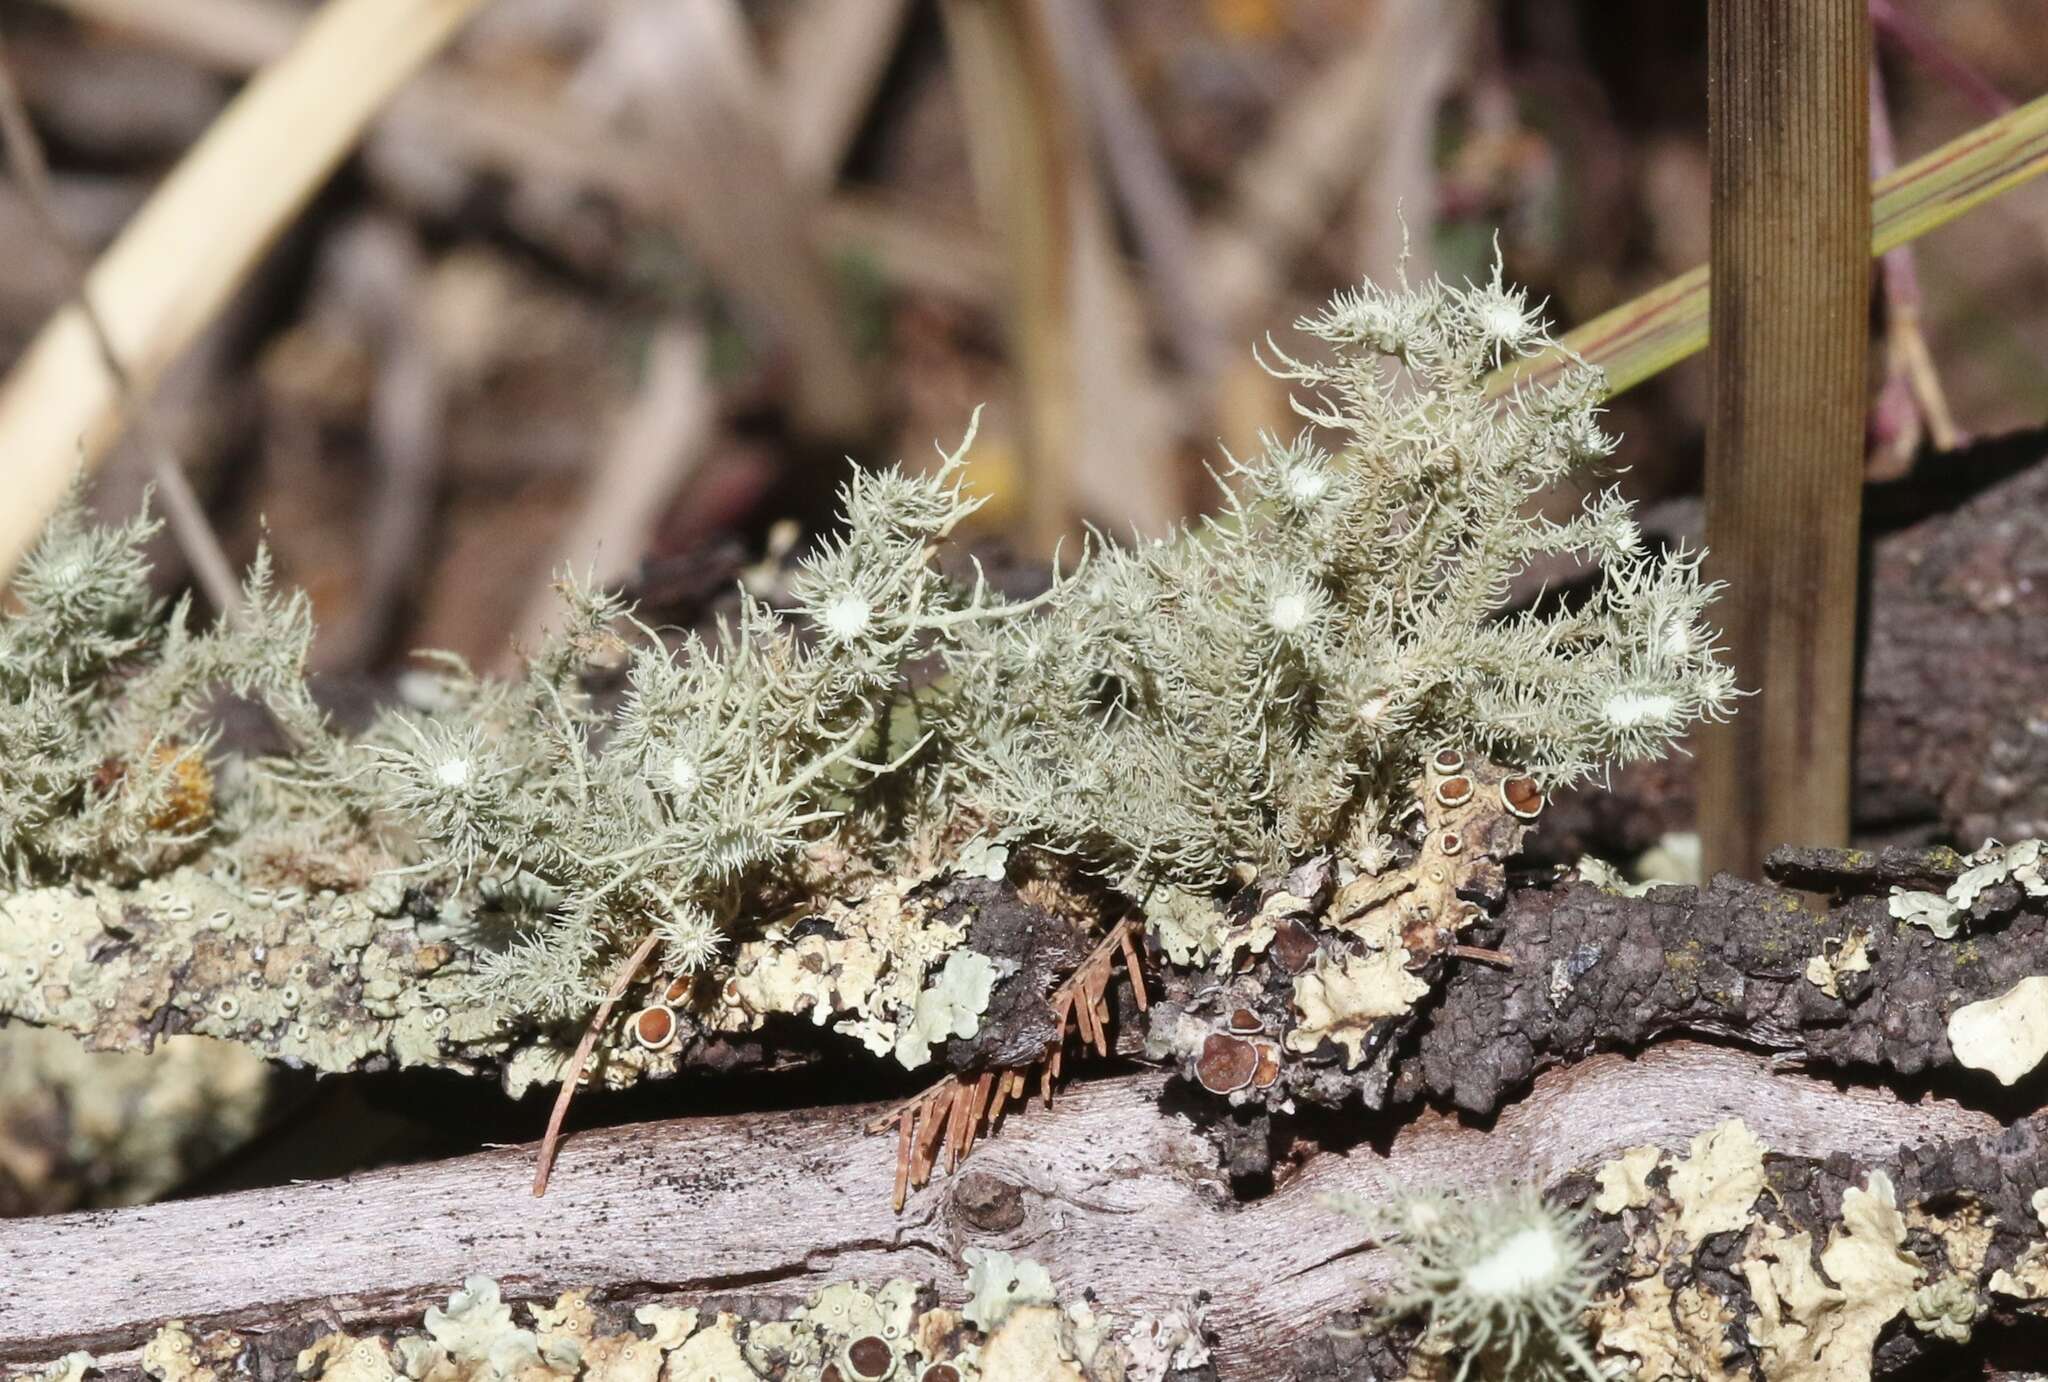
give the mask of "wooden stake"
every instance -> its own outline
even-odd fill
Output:
[[[1772,844],[1841,845],[1848,833],[1860,506],[1866,407],[1871,227],[1868,176],[1870,25],[1865,0],[1712,0],[1709,29],[1710,148],[1712,163],[1711,405],[1705,486],[1708,575],[1729,585],[1716,611],[1741,685],[1759,692],[1729,723],[1700,732],[1700,824],[1706,869],[1756,877]]]

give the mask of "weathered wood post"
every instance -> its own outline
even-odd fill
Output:
[[[1740,684],[1759,693],[1730,723],[1702,731],[1700,822],[1706,867],[1754,876],[1772,843],[1843,844],[1848,833],[1861,484],[1865,429],[1870,227],[1867,80],[1871,32],[1865,0],[1712,0],[1708,35],[1712,190],[1711,400],[1705,485],[1708,572],[1730,586],[1718,608]]]

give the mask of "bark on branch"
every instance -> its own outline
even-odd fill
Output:
[[[10,1279],[0,1297],[0,1363],[27,1364],[85,1347],[117,1370],[165,1319],[250,1330],[259,1353],[285,1357],[324,1327],[412,1320],[472,1272],[495,1275],[509,1295],[548,1296],[571,1287],[596,1287],[623,1301],[801,1298],[831,1282],[907,1277],[930,1283],[947,1302],[962,1297],[964,1248],[1001,1248],[1047,1264],[1064,1299],[1092,1289],[1098,1308],[1125,1315],[1165,1313],[1206,1291],[1220,1378],[1271,1378],[1275,1360],[1322,1349],[1327,1322],[1388,1280],[1389,1260],[1368,1246],[1361,1226],[1322,1207],[1318,1197],[1338,1191],[1383,1199],[1394,1187],[1459,1189],[1513,1176],[1552,1181],[1642,1143],[1675,1148],[1738,1108],[1773,1151],[1808,1158],[1847,1151],[1876,1164],[1919,1142],[1996,1137],[1996,1120],[1939,1099],[1906,1104],[1892,1094],[1778,1074],[1756,1055],[1678,1043],[1631,1061],[1605,1056],[1546,1077],[1487,1129],[1431,1113],[1413,1119],[1386,1143],[1314,1155],[1255,1203],[1236,1203],[1209,1145],[1187,1119],[1159,1107],[1164,1077],[1150,1073],[1084,1084],[1052,1110],[1021,1115],[957,1174],[915,1193],[901,1217],[890,1211],[892,1167],[885,1147],[860,1130],[870,1110],[807,1111],[632,1126],[568,1142],[546,1201],[524,1194],[530,1147],[348,1179],[126,1210],[0,1224],[0,1256]]]

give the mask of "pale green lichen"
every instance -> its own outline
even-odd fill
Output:
[[[1898,920],[1923,927],[1942,939],[1956,938],[1964,919],[1959,908],[1942,894],[1921,890],[1910,890],[1894,885],[1887,904],[1889,915]]]
[[[2038,839],[2027,839],[2007,845],[1992,840],[1962,860],[1964,869],[1943,894],[1894,886],[1887,906],[1891,917],[1924,927],[1942,939],[1954,939],[1968,923],[1970,910],[1986,889],[2010,882],[2032,898],[2048,897],[2048,843]]]
[[[29,890],[0,901],[0,1013],[85,1035],[96,1049],[148,1049],[174,1012],[178,1030],[240,1042],[287,1063],[333,1072],[390,1064],[434,1064],[459,1069],[495,1065],[515,1043],[502,1014],[464,1001],[471,981],[455,947],[409,916],[380,917],[356,894],[263,884],[195,865],[173,871],[134,889],[105,881]],[[209,853],[206,862],[227,863],[230,856]]]
[[[511,681],[486,681],[446,658],[408,681],[408,696],[353,739],[335,735],[305,689],[305,602],[276,595],[260,561],[235,625],[196,635],[144,599],[139,527],[94,534],[67,512],[36,550],[0,641],[0,863],[20,877],[100,888],[94,922],[55,935],[67,982],[0,1000],[0,1010],[96,1032],[102,1006],[133,1020],[113,977],[79,978],[80,955],[139,900],[123,881],[183,859],[191,866],[127,963],[178,966],[181,943],[219,971],[191,1023],[330,1070],[374,1060],[500,1060],[535,1078],[643,938],[662,941],[654,970],[670,978],[708,973],[719,1024],[800,1009],[850,1026],[878,1052],[905,1043],[938,952],[885,1000],[866,997],[853,973],[812,985],[745,947],[766,900],[833,893],[866,871],[894,874],[968,820],[997,832],[962,864],[991,877],[1025,844],[1066,852],[1132,891],[1204,890],[1334,848],[1375,874],[1392,863],[1422,757],[1447,742],[1526,768],[1545,789],[1663,749],[1693,722],[1725,713],[1735,692],[1707,629],[1696,555],[1646,551],[1626,503],[1610,490],[1566,524],[1531,516],[1530,498],[1606,457],[1598,372],[1582,365],[1500,400],[1482,390],[1488,370],[1552,344],[1541,321],[1496,275],[1488,284],[1350,293],[1300,327],[1330,349],[1327,361],[1280,360],[1329,451],[1308,434],[1229,465],[1223,514],[1193,530],[1127,550],[1101,541],[1036,600],[1012,601],[943,573],[935,558],[976,504],[960,490],[965,442],[928,474],[862,474],[842,492],[845,524],[795,575],[786,613],[744,594],[734,620],[672,647],[613,600],[569,584],[562,624]],[[222,687],[267,705],[291,751],[254,767],[212,756],[201,709]],[[1536,559],[1561,555],[1605,565],[1604,579],[1571,608],[1502,615],[1511,579]],[[362,909],[375,922],[325,916],[272,942],[263,891],[293,879],[314,892],[280,911]],[[169,810],[202,754],[220,801],[203,819]],[[1168,923],[1159,932],[1173,954],[1200,963],[1223,939]],[[292,1003],[340,983],[362,999],[356,1013]],[[588,686],[600,671],[623,685],[616,709],[601,708]],[[16,893],[15,909],[70,906]]]
[[[1228,922],[1217,900],[1203,894],[1172,886],[1152,890],[1145,899],[1144,910],[1148,928],[1170,961],[1180,966],[1198,966],[1206,964],[1223,944]]]
[[[996,1250],[969,1247],[964,1255],[968,1266],[967,1288],[970,1298],[962,1313],[967,1322],[991,1332],[1021,1306],[1054,1304],[1058,1296],[1047,1270],[1036,1262]]]
[[[26,1375],[33,1382],[82,1382],[87,1373],[98,1369],[92,1354],[81,1351],[72,1351],[38,1372],[32,1372]]]
[[[894,1054],[904,1067],[912,1070],[930,1061],[932,1045],[951,1038],[973,1036],[1000,974],[999,963],[980,953],[963,949],[951,953],[931,986],[919,994],[909,1021],[898,1038]],[[1002,965],[1013,966],[1015,962],[1003,961]]]
[[[1956,1344],[1966,1344],[1971,1337],[1976,1321],[1988,1310],[1988,1303],[1966,1279],[1952,1274],[1932,1284],[1916,1289],[1906,1304],[1906,1315],[1923,1332]]]
[[[1575,870],[1580,880],[1613,895],[1629,897],[1641,897],[1660,884],[1653,881],[1633,882],[1612,862],[1593,856],[1584,856],[1576,863]]]
[[[1481,382],[1498,363],[1551,345],[1543,324],[1497,277],[1485,286],[1388,292],[1369,285],[1298,325],[1332,351],[1324,363],[1280,359],[1279,375],[1311,391],[1302,412],[1336,448],[1326,452],[1311,433],[1230,465],[1225,512],[1190,535],[1125,549],[1105,548],[1040,618],[977,627],[963,635],[962,688],[950,721],[977,771],[968,793],[991,814],[1086,855],[1123,876],[1160,876],[1184,885],[1217,882],[1242,865],[1265,871],[1345,838],[1366,842],[1389,830],[1424,753],[1447,742],[1527,767],[1547,789],[1664,749],[1686,725],[1727,711],[1735,689],[1699,619],[1708,596],[1693,556],[1646,553],[1625,501],[1609,490],[1565,525],[1529,515],[1531,497],[1607,456],[1612,444],[1598,429],[1599,372],[1575,364],[1554,383],[1491,400]],[[1575,609],[1498,618],[1515,573],[1553,553],[1606,564],[1606,580]]]
[[[147,518],[104,530],[88,526],[75,496],[57,515],[12,580],[13,609],[0,618],[0,872],[21,883],[67,879],[81,873],[137,876],[190,851],[209,826],[211,787],[205,768],[214,698],[221,689],[272,698],[287,717],[306,708],[303,659],[311,628],[304,597],[274,594],[267,555],[260,555],[245,587],[245,610],[236,625],[192,633],[185,601],[166,611],[151,595],[143,544],[158,526]]]
[[[843,897],[821,901],[797,919],[769,924],[757,938],[739,944],[730,960],[730,977],[700,1017],[708,1031],[753,1031],[774,1014],[807,1015],[815,1025],[832,1027],[856,1039],[875,1055],[897,1054],[913,1067],[929,1059],[929,1045],[960,1025],[960,1020],[983,1011],[988,998],[972,999],[965,987],[926,999],[927,983],[959,954],[967,931],[964,917],[951,919],[935,898],[919,889],[932,875],[929,871],[852,882]],[[973,963],[964,959],[951,985],[967,985]],[[923,1004],[928,1033],[921,1039],[910,1034]]]
[[[427,1310],[424,1333],[322,1335],[296,1356],[296,1374],[309,1382],[723,1382],[838,1376],[848,1382],[900,1382],[944,1378],[959,1382],[1164,1382],[1172,1369],[1198,1367],[1207,1357],[1198,1306],[1159,1316],[1116,1320],[1079,1302],[1063,1304],[1035,1285],[1043,1277],[1030,1266],[997,1254],[999,1280],[980,1288],[993,1301],[982,1325],[936,1304],[928,1287],[898,1278],[875,1289],[854,1281],[827,1285],[793,1310],[728,1312],[658,1303],[640,1305],[622,1329],[580,1289],[563,1293],[553,1304],[507,1305],[492,1279],[472,1276],[445,1306]],[[198,1382],[235,1336],[195,1337],[175,1324],[159,1332],[144,1355],[158,1360],[161,1382]],[[74,1382],[94,1366],[89,1356],[74,1355],[54,1382]],[[1032,1288],[1002,1289],[1022,1275]]]
[[[1326,1040],[1345,1049],[1345,1068],[1354,1069],[1363,1061],[1367,1044],[1380,1020],[1406,1015],[1417,999],[1429,992],[1429,985],[1409,970],[1410,952],[1395,943],[1362,953],[1348,953],[1334,960],[1328,954],[1318,954],[1313,969],[1293,980],[1293,1008],[1299,1019],[1285,1040],[1289,1050],[1311,1053]]]
[[[397,1352],[407,1377],[419,1379],[452,1363],[479,1382],[510,1378],[541,1363],[542,1357],[536,1333],[513,1323],[511,1307],[502,1300],[497,1283],[488,1277],[470,1277],[444,1307],[429,1307],[424,1318],[427,1339],[401,1339]]]
[[[1487,1379],[1574,1377],[1600,1382],[1605,1372],[1593,1361],[1581,1318],[1591,1305],[1598,1273],[1578,1215],[1548,1203],[1533,1187],[1518,1186],[1490,1193],[1407,1195],[1379,1205],[1351,1197],[1329,1197],[1329,1206],[1365,1220],[1397,1257],[1402,1284],[1382,1308],[1386,1320],[1420,1316],[1425,1327],[1423,1348],[1446,1353],[1460,1382],[1477,1367]]]

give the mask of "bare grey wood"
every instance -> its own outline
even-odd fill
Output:
[[[472,1272],[495,1275],[512,1295],[548,1295],[570,1287],[611,1287],[627,1295],[801,1296],[833,1280],[928,1280],[949,1300],[963,1296],[962,1249],[979,1243],[1040,1259],[1066,1294],[1092,1288],[1100,1305],[1122,1315],[1167,1311],[1208,1290],[1223,1378],[1269,1377],[1271,1360],[1387,1277],[1388,1263],[1365,1247],[1358,1226],[1319,1205],[1323,1193],[1384,1194],[1390,1186],[1455,1187],[1520,1176],[1548,1179],[1642,1142],[1672,1146],[1737,1113],[1775,1150],[1810,1156],[1841,1149],[1874,1159],[1915,1141],[1987,1134],[1991,1117],[1936,1100],[1907,1105],[1883,1090],[1849,1089],[1774,1071],[1764,1057],[1677,1043],[1632,1060],[1604,1057],[1547,1077],[1485,1132],[1432,1113],[1408,1123],[1387,1150],[1318,1155],[1263,1200],[1233,1202],[1209,1146],[1187,1120],[1159,1109],[1160,1074],[1097,1081],[1072,1089],[1053,1110],[1017,1115],[958,1172],[914,1193],[902,1216],[890,1212],[893,1140],[862,1135],[865,1109],[819,1110],[637,1125],[570,1139],[545,1200],[526,1193],[533,1150],[524,1147],[353,1178],[137,1208],[0,1224],[0,1364],[47,1360],[73,1348],[133,1350],[165,1319],[260,1329],[315,1317],[355,1323],[410,1319]]]

